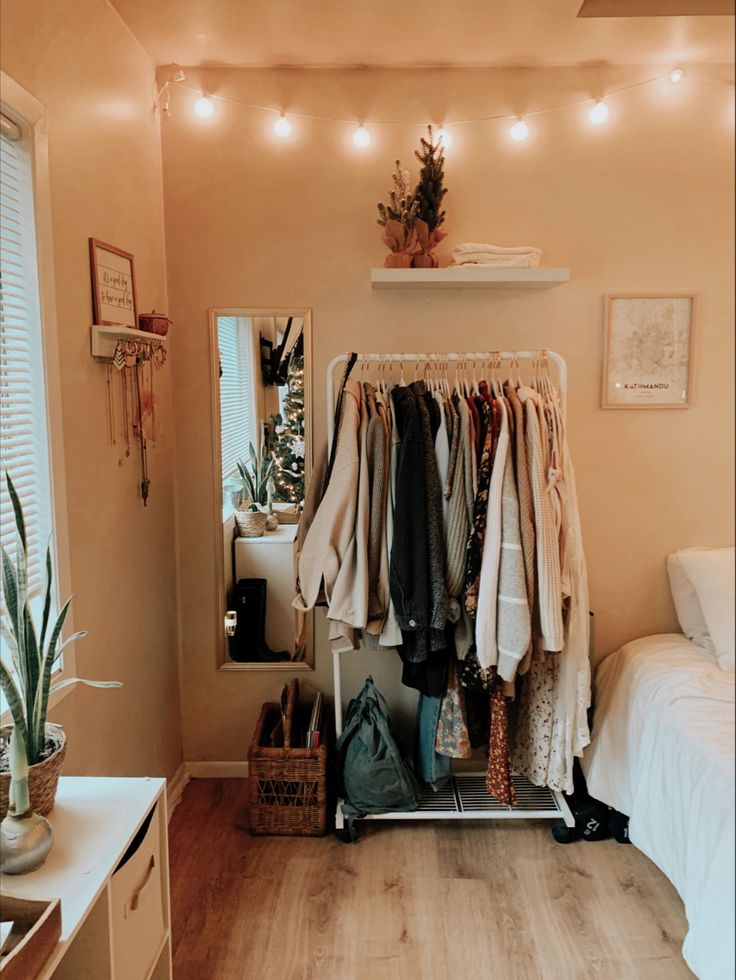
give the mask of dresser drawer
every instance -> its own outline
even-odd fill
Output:
[[[111,879],[111,918],[113,937],[113,956],[115,975],[118,980],[143,980],[148,976],[164,937],[165,929],[163,903],[160,815],[157,805],[132,843]]]

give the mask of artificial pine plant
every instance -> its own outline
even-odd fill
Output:
[[[447,191],[443,185],[444,175],[444,150],[440,141],[435,142],[433,136],[433,127],[428,125],[428,138],[422,137],[420,149],[415,151],[415,155],[421,166],[419,180],[414,195],[417,205],[417,217],[426,222],[429,232],[433,232],[444,222],[445,212],[442,208],[442,201]]]
[[[270,453],[273,463],[273,480],[275,487],[274,498],[279,501],[300,502],[304,496],[305,431],[304,426],[304,361],[303,344],[301,337],[290,357],[284,394],[280,413],[271,415],[272,435],[270,445]]]
[[[377,205],[379,213],[378,224],[384,227],[391,219],[400,222],[407,233],[411,231],[415,220],[418,215],[419,204],[414,195],[409,189],[409,170],[402,169],[401,162],[398,158],[395,162],[395,169],[392,175],[394,187],[389,193],[389,204],[380,203]]]

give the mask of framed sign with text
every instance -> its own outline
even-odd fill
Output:
[[[601,403],[602,408],[688,408],[691,400],[692,368],[692,349],[695,297],[691,295],[651,296],[608,295],[606,300],[604,360]]]
[[[138,328],[133,254],[90,237],[89,243],[92,282],[94,323],[101,325],[114,325]]]

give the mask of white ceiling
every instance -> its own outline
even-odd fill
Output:
[[[734,61],[733,16],[576,17],[583,0],[110,0],[157,65],[307,66],[322,67],[366,65],[391,67],[440,66],[535,66],[601,63],[620,64],[661,64]],[[708,0],[680,0],[694,9]]]

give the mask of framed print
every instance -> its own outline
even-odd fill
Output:
[[[137,329],[137,312],[133,255],[123,250],[90,237],[89,242],[92,284],[94,324],[103,325],[117,325]]]
[[[655,296],[608,295],[606,299],[604,359],[601,406],[605,408],[688,408],[691,400],[692,350],[695,298],[691,295]]]

